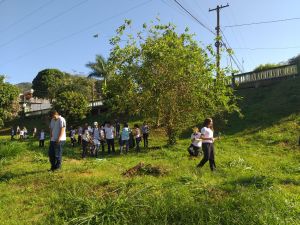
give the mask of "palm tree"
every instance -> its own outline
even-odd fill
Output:
[[[94,77],[103,78],[104,82],[104,86],[106,87],[106,81],[108,78],[109,74],[108,70],[107,61],[102,55],[96,55],[96,59],[95,62],[90,62],[85,65],[93,71],[87,76],[90,77]]]

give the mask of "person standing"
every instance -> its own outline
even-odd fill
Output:
[[[208,161],[209,161],[209,163],[211,171],[214,171],[216,167],[215,163],[214,154],[214,146],[213,127],[213,121],[211,118],[207,118],[204,120],[203,127],[201,130],[202,147],[204,155],[203,158],[197,166],[198,167],[203,167],[204,164]]]
[[[108,123],[107,121],[105,128],[104,127],[106,140],[108,147],[108,154],[110,154],[111,150],[112,147],[112,152],[115,153],[114,138],[115,137],[114,132],[114,128],[109,121]]]
[[[82,142],[82,158],[85,158],[87,153],[88,144],[89,144],[91,138],[90,137],[90,133],[88,129],[88,124],[85,124],[84,129],[83,127]]]
[[[100,146],[100,129],[98,127],[98,122],[94,122],[94,126],[92,130],[93,144],[92,155],[96,157],[97,159],[98,155],[98,154]]]
[[[142,131],[144,144],[144,148],[148,148],[148,142],[149,132],[149,128],[146,122],[144,122],[142,127]]]
[[[69,135],[70,137],[72,147],[75,147],[76,141],[76,136],[75,138],[76,132],[75,128],[74,128],[71,126]]]
[[[136,151],[139,152],[140,152],[140,146],[139,146],[141,139],[141,132],[138,124],[135,124],[134,127],[135,138],[136,146]]]
[[[127,123],[125,123],[121,133],[120,149],[120,154],[122,154],[123,146],[126,145],[126,154],[128,153],[129,147],[129,142],[130,130]]]
[[[20,137],[20,127],[18,125],[16,129],[17,139],[21,138]]]
[[[14,140],[15,132],[13,127],[11,127],[11,140]]]
[[[51,115],[50,130],[50,137],[49,156],[49,160],[51,164],[51,169],[49,170],[54,171],[61,168],[62,160],[62,158],[63,146],[66,140],[66,122],[64,118],[56,111],[52,111]]]
[[[79,126],[77,131],[78,135],[78,145],[81,145],[82,143],[82,128],[83,127]]]
[[[45,135],[45,133],[43,129],[40,131],[39,140],[39,147],[44,147]]]
[[[28,131],[26,127],[24,125],[23,130],[24,139],[27,139],[28,135]]]
[[[35,126],[33,129],[32,137],[35,138],[36,137],[37,129]]]
[[[197,156],[199,155],[199,151],[202,145],[201,134],[199,131],[200,130],[196,127],[194,127],[193,130],[193,132],[191,136],[191,140],[192,142],[189,148],[188,149],[189,154],[190,152],[190,156]]]
[[[104,153],[105,149],[104,150],[105,146],[104,148],[105,144],[105,133],[103,123],[100,128],[99,135],[100,133],[100,142],[102,150],[102,154],[104,157]]]

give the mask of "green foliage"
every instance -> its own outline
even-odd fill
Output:
[[[17,115],[19,108],[18,98],[19,94],[19,89],[15,86],[11,84],[7,83],[4,82],[4,76],[0,76],[0,127],[4,126],[4,122],[10,119],[11,119]]]
[[[101,55],[96,55],[96,57],[95,62],[90,62],[85,65],[92,70],[90,74],[89,73],[89,77],[95,77],[100,78],[104,80],[104,85],[103,87],[105,90],[106,86],[106,82],[109,77],[109,69],[107,64],[107,60]]]
[[[111,40],[113,47],[109,60],[110,69],[112,74],[107,86],[106,101],[112,110],[116,112],[132,115],[141,115],[146,118],[155,121],[157,125],[162,124],[169,138],[168,143],[174,144],[178,135],[183,127],[197,123],[206,117],[210,117],[224,113],[238,110],[235,104],[235,98],[230,88],[225,85],[225,78],[223,72],[215,81],[213,73],[215,70],[215,64],[211,61],[208,53],[199,46],[197,42],[193,40],[193,36],[187,33],[177,34],[175,31],[175,26],[171,24],[151,24],[151,26],[143,25],[144,31],[138,33],[135,37],[128,35],[129,41],[122,47],[119,42],[130,23],[127,22],[117,30],[117,36]]]
[[[39,72],[32,82],[32,87],[34,90],[34,96],[40,98],[46,98],[51,100],[55,99],[56,96],[58,91],[61,90],[65,82],[66,75],[62,72],[57,69],[46,69]]]
[[[59,94],[56,99],[53,105],[53,108],[57,110],[66,118],[69,123],[73,124],[85,118],[90,109],[89,107],[89,103],[86,96],[81,93],[73,91],[64,91]]]
[[[266,64],[262,64],[256,67],[253,71],[253,72],[257,72],[265,70],[274,68],[279,66],[282,64],[274,64],[268,63]]]

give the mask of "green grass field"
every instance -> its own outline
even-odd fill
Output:
[[[127,155],[106,156],[100,159],[88,158],[84,160],[80,158],[80,147],[72,148],[68,142],[64,148],[63,169],[54,173],[46,171],[50,168],[47,156],[48,141],[45,148],[39,148],[37,140],[16,141],[10,142],[8,136],[1,136],[0,146],[0,224],[139,224],[208,224],[213,225],[256,224],[300,224],[300,148],[298,144],[300,125],[299,88],[293,88],[296,82],[287,81],[278,85],[260,89],[241,90],[238,94],[244,97],[241,107],[245,116],[244,119],[234,117],[230,118],[229,123],[220,140],[215,142],[217,171],[211,174],[208,164],[201,169],[195,168],[201,157],[190,159],[186,150],[190,142],[188,137],[180,139],[175,147],[165,147],[166,139],[162,132],[152,130],[149,149],[137,154],[133,150]],[[136,175],[129,177],[121,175],[127,170],[141,162],[160,168],[161,174],[153,173],[147,169]],[[289,86],[288,91],[294,97],[292,102],[287,95],[277,96],[277,91],[285,85]]]

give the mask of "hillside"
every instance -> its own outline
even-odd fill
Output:
[[[236,93],[241,99],[239,104],[243,115],[242,119],[236,115],[230,117],[229,122],[226,128],[225,132],[230,135],[249,136],[255,135],[256,141],[260,141],[260,135],[270,143],[276,143],[276,137],[278,142],[295,145],[300,134],[300,76],[293,79],[285,80],[270,86],[257,88],[243,89],[237,90]]]

